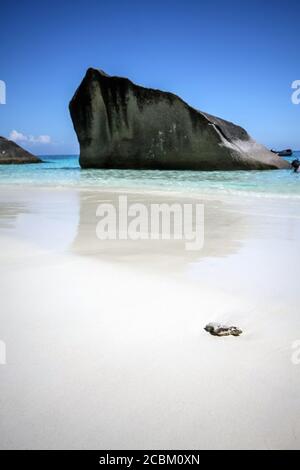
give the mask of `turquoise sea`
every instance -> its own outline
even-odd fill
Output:
[[[222,171],[206,172],[184,171],[104,170],[80,170],[77,155],[49,155],[41,157],[45,163],[40,164],[20,165],[0,165],[0,185],[21,185],[55,187],[105,188],[112,187],[127,189],[135,188],[142,189],[154,189],[190,192],[237,194],[249,194],[259,196],[300,197],[300,173],[294,173],[290,170],[260,171],[244,171],[226,172]],[[296,151],[289,160],[300,157],[300,151]]]

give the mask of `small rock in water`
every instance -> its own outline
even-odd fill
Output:
[[[210,323],[206,325],[204,329],[212,335],[217,336],[230,336],[228,335],[239,336],[243,331],[235,326],[229,326],[217,323]]]

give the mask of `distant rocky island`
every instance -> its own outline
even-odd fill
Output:
[[[156,169],[167,170],[259,170],[289,168],[289,164],[252,139],[244,129],[232,123],[192,108],[175,94],[138,86],[126,78],[110,76],[100,70],[89,68],[82,82],[72,98],[69,107],[72,120],[80,145],[80,164],[82,168]]]
[[[0,136],[0,164],[20,164],[37,163],[41,163],[42,160],[22,148],[14,142]]]

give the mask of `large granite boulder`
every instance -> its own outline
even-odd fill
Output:
[[[84,168],[108,168],[186,170],[256,170],[288,168],[289,164],[253,140],[244,129],[229,122],[192,108],[176,95],[169,93],[138,86],[126,78],[110,76],[99,70],[90,68],[72,99],[69,108],[80,146],[80,165]]]
[[[38,158],[22,148],[14,142],[0,136],[0,164],[13,164],[36,163],[40,163],[43,161]]]

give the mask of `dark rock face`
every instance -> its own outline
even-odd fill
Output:
[[[42,161],[40,159],[23,149],[18,145],[14,142],[0,136],[0,164],[13,164],[36,163],[41,163]]]
[[[80,145],[80,165],[84,168],[108,168],[186,170],[247,170],[288,168],[289,164],[282,160],[251,138],[244,129],[231,123],[192,108],[174,94],[141,87],[136,85],[126,78],[112,77],[99,70],[89,69],[70,103],[70,111],[74,126]]]

